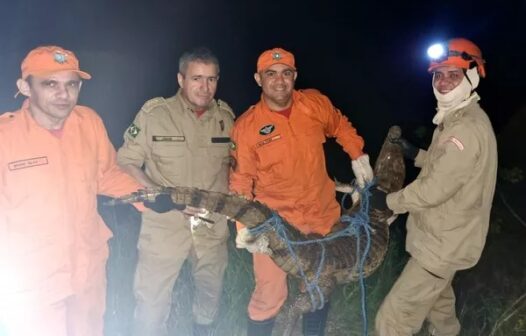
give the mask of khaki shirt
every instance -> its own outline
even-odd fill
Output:
[[[179,91],[175,96],[168,98],[157,97],[145,103],[124,135],[125,142],[118,152],[118,162],[122,165],[132,164],[138,167],[144,167],[146,174],[156,183],[163,186],[186,186],[221,192],[228,192],[229,151],[230,144],[229,133],[233,125],[234,114],[229,106],[220,100],[213,100],[208,109],[198,118],[188,105]]]
[[[387,196],[387,204],[396,213],[409,212],[407,227],[406,249],[423,267],[440,276],[446,276],[454,271],[471,267],[478,262],[484,245],[489,225],[490,212],[495,189],[497,166],[497,149],[495,136],[489,118],[476,101],[467,106],[446,116],[443,122],[434,131],[432,143],[427,151],[420,150],[414,164],[422,169],[416,180],[400,191]]]

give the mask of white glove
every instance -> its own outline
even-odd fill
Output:
[[[339,182],[338,180],[334,179],[336,191],[348,194],[351,194],[352,204],[353,204],[357,203],[360,199],[360,194],[358,189],[354,186],[350,184]]]
[[[369,156],[366,154],[364,154],[359,157],[351,162],[354,175],[357,183],[360,188],[364,188],[365,184],[373,179],[374,176],[372,168],[369,162]]]
[[[238,230],[236,238],[236,247],[242,249],[240,248],[244,248],[251,253],[260,253],[268,255],[271,255],[272,253],[268,246],[269,242],[267,237],[263,235],[260,235],[256,237],[250,234],[249,230],[247,228],[243,228]]]

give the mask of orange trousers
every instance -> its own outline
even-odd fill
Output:
[[[263,254],[255,253],[253,256],[253,265],[255,280],[255,288],[252,294],[248,307],[248,314],[250,318],[255,321],[262,321],[276,316],[287,298],[288,291],[287,284],[287,274],[277,266],[269,256]]]
[[[74,294],[62,300],[52,303],[44,303],[39,300],[31,299],[26,295],[17,300],[13,300],[17,303],[7,312],[0,316],[0,330],[10,336],[103,336],[103,318],[105,307],[106,285],[106,274],[105,270],[108,253],[107,248],[94,252],[88,257],[84,258],[82,267],[79,267],[73,276]]]

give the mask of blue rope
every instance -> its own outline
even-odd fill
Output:
[[[363,325],[363,335],[367,336],[368,332],[367,327],[368,323],[366,307],[366,293],[365,280],[363,272],[363,266],[370,250],[371,242],[371,230],[369,215],[369,199],[371,195],[370,190],[371,186],[376,182],[374,180],[365,186],[363,190],[358,189],[361,195],[360,211],[354,217],[342,216],[342,221],[350,221],[357,229],[358,233],[356,234],[357,240],[356,251],[357,257],[360,260],[358,269],[359,275],[359,280],[361,296],[361,306]],[[360,258],[360,230],[363,228],[367,237],[366,242],[366,246],[363,254]]]
[[[254,228],[249,229],[250,234],[255,235],[274,229],[278,235],[279,238],[287,244],[287,248],[294,261],[298,266],[299,272],[311,299],[312,307],[311,311],[323,308],[324,302],[324,296],[318,284],[319,277],[324,265],[326,252],[325,243],[338,238],[346,236],[355,236],[357,241],[356,248],[357,259],[359,259],[358,268],[359,280],[361,295],[361,305],[363,325],[363,334],[367,336],[366,290],[363,269],[367,257],[370,250],[371,242],[371,227],[369,224],[369,199],[371,195],[369,190],[375,183],[374,179],[362,189],[354,185],[354,189],[359,191],[361,196],[360,210],[352,216],[347,215],[343,215],[340,219],[342,223],[348,223],[347,228],[318,239],[313,239],[305,241],[291,241],[288,237],[288,232],[281,218],[275,213],[266,221],[262,224]],[[317,270],[314,279],[309,283],[303,269],[293,248],[294,245],[306,245],[309,244],[319,244],[321,247],[321,255]],[[360,256],[360,237],[362,228],[366,235],[366,245],[363,255]],[[353,192],[344,194],[342,201],[342,209],[345,198]],[[315,293],[319,299],[318,303],[316,298]]]
[[[324,302],[324,296],[318,284],[318,280],[325,261],[325,247],[323,243],[323,239],[312,240],[308,241],[293,241],[289,239],[287,229],[283,223],[281,218],[274,212],[271,217],[262,224],[254,228],[249,229],[250,234],[256,235],[272,229],[276,230],[279,238],[287,244],[287,248],[294,261],[298,267],[301,277],[305,284],[305,287],[310,297],[312,304],[312,311],[323,308]],[[293,245],[303,245],[312,244],[317,243],[321,246],[322,250],[320,261],[316,274],[313,280],[309,282],[294,250]],[[315,294],[319,296],[319,301],[316,299]]]

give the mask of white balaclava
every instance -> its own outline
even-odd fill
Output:
[[[433,91],[437,101],[437,112],[433,119],[433,123],[437,125],[441,123],[444,117],[451,112],[466,106],[474,100],[478,101],[480,98],[476,92],[474,91],[478,86],[480,79],[477,68],[467,69],[464,77],[457,87],[445,94],[441,94],[433,85]]]

